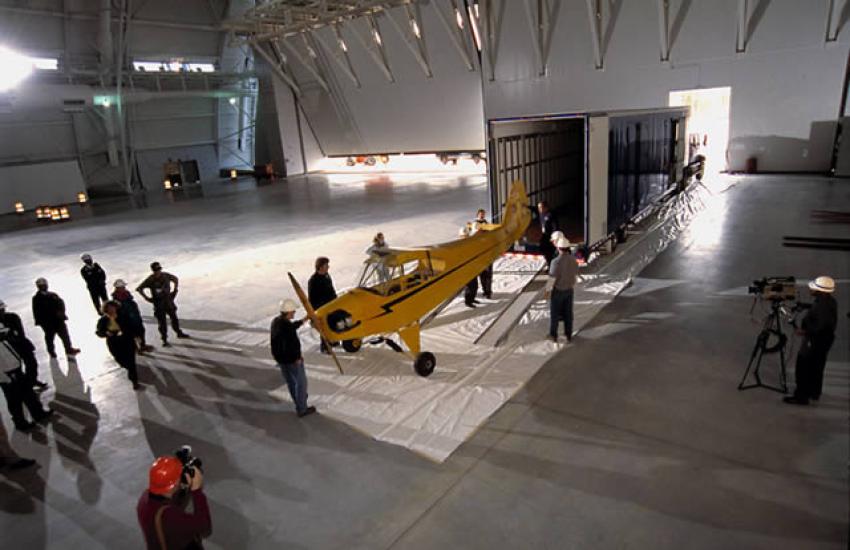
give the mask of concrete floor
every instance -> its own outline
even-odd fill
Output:
[[[207,548],[659,548],[846,548],[848,531],[848,391],[850,360],[846,314],[850,305],[850,254],[781,247],[782,235],[847,236],[847,226],[813,224],[810,209],[848,210],[850,190],[845,182],[813,177],[749,177],[717,198],[684,235],[643,271],[633,287],[604,309],[572,347],[565,349],[442,466],[391,445],[379,443],[321,415],[298,422],[282,403],[268,399],[267,390],[280,385],[279,373],[261,366],[193,361],[193,351],[215,345],[205,338],[179,344],[170,352],[183,359],[182,369],[142,367],[146,390],[135,394],[91,333],[95,316],[78,280],[76,257],[84,248],[102,260],[112,276],[142,277],[152,251],[186,283],[179,302],[190,327],[200,331],[221,324],[251,324],[267,315],[257,311],[257,297],[274,302],[284,289],[283,281],[255,281],[247,273],[259,257],[233,254],[233,249],[253,247],[274,255],[291,250],[279,268],[294,268],[314,255],[322,239],[366,240],[375,227],[390,228],[392,244],[407,245],[449,237],[487,197],[481,177],[442,177],[431,182],[312,178],[240,193],[81,220],[65,227],[21,231],[4,236],[0,296],[29,321],[27,303],[33,278],[45,274],[71,305],[71,332],[84,348],[78,362],[41,360],[44,375],[55,388],[44,397],[61,415],[47,429],[28,435],[12,432],[4,410],[3,423],[15,450],[40,461],[40,470],[0,474],[0,526],[4,548],[142,548],[133,510],[152,458],[188,442],[204,460],[215,528]],[[736,391],[758,328],[749,317],[750,300],[738,290],[757,277],[787,273],[807,279],[823,272],[842,279],[838,293],[841,320],[820,404],[809,408],[786,407],[772,391]],[[335,262],[340,281],[352,274],[361,247]],[[253,296],[242,309],[235,288]],[[209,258],[214,266],[198,267],[197,257]]]

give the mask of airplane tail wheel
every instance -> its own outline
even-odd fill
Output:
[[[358,339],[354,339],[350,340],[345,340],[341,343],[345,351],[350,353],[354,353],[360,350],[362,345],[362,340]]]
[[[424,377],[429,376],[434,371],[436,364],[436,357],[431,353],[426,351],[418,354],[414,363],[414,368],[417,374]]]

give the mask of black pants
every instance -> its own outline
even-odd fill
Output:
[[[43,419],[46,413],[26,376],[19,368],[9,372],[10,382],[0,383],[7,402],[7,407],[15,425],[18,426],[27,422],[22,408],[26,406],[33,420],[37,421]]]
[[[58,335],[63,344],[66,353],[73,349],[66,323],[63,321],[58,324],[50,326],[42,326],[42,330],[44,331],[45,342],[48,352],[52,357],[56,355],[55,351],[54,342],[55,336]]]
[[[819,399],[822,393],[823,375],[829,351],[834,340],[834,336],[814,344],[808,340],[804,341],[797,356],[795,371],[796,388],[794,394],[798,399]]]
[[[154,307],[154,315],[157,320],[159,332],[163,341],[167,341],[167,317],[170,318],[171,325],[175,333],[180,334],[181,332],[179,321],[176,312],[176,308],[162,308]]]
[[[112,356],[121,367],[127,370],[128,379],[135,384],[138,380],[136,360],[136,347],[133,335],[123,335],[118,336],[110,336],[107,340],[107,345]]]
[[[488,299],[492,298],[492,285],[493,269],[492,265],[485,269],[479,276],[481,289],[484,297]]]
[[[94,306],[97,312],[102,313],[101,308],[102,304],[109,300],[109,298],[106,287],[107,286],[103,285],[99,287],[88,287],[88,291]]]
[[[474,305],[474,300],[476,296],[478,289],[478,281],[477,277],[465,285],[464,294],[464,300],[466,305],[470,306]]]

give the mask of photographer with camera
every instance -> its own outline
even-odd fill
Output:
[[[819,400],[822,391],[823,375],[828,353],[833,343],[837,321],[837,304],[832,295],[835,289],[835,282],[831,277],[821,276],[809,282],[808,286],[813,297],[813,302],[801,324],[801,329],[797,331],[803,338],[797,357],[795,372],[796,386],[794,394],[783,399],[786,404],[808,405],[810,399]]]
[[[212,531],[212,524],[208,503],[203,491],[203,476],[200,460],[191,456],[191,448],[185,446],[174,456],[165,456],[157,458],[152,465],[149,472],[149,487],[140,497],[137,507],[137,515],[140,526],[143,532],[148,550],[197,550],[203,548],[201,540],[210,536]],[[186,512],[188,496],[191,496],[193,513]]]

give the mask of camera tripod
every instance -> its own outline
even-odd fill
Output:
[[[788,338],[782,331],[781,306],[781,300],[771,300],[771,312],[765,320],[762,329],[758,335],[746,369],[737,390],[743,390],[760,387],[787,394],[786,358],[785,351]],[[762,382],[760,375],[760,369],[763,355],[778,352],[780,360],[779,387]],[[752,369],[755,381],[756,382],[744,385]],[[772,335],[778,339],[774,345],[769,346],[768,342]]]

